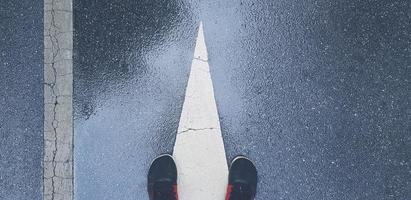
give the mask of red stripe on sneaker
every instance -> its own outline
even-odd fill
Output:
[[[227,187],[227,191],[225,200],[229,200],[231,196],[232,188],[233,190],[233,185],[228,185]]]
[[[178,194],[177,189],[177,185],[173,185],[173,192],[175,195],[176,200],[178,200]]]

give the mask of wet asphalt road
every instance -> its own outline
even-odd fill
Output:
[[[27,199],[39,200],[42,199],[42,190],[43,178],[42,167],[43,145],[43,1],[22,0],[22,1],[5,0],[0,2],[0,199],[8,200]]]
[[[74,1],[74,82],[75,180],[75,199],[148,199],[146,188],[146,173],[153,158],[162,153],[172,152],[183,102],[193,54],[196,31],[196,25],[192,20],[189,8],[185,4],[168,1],[114,1],[89,0],[85,1]]]
[[[258,199],[411,199],[411,106],[411,5],[409,1],[388,2],[384,1],[323,1],[286,1],[255,3],[251,0],[240,3],[208,3],[202,12],[211,68],[226,150],[230,159],[237,154],[245,154],[255,160],[260,176]]]
[[[77,199],[147,199],[145,174],[152,158],[161,153],[172,151],[194,47],[196,30],[200,20],[203,21],[210,65],[225,146],[229,161],[237,154],[245,154],[255,161],[259,172],[258,199],[411,199],[411,137],[410,133],[411,99],[411,5],[407,0],[393,2],[379,1],[263,1],[211,2],[167,1],[86,1],[74,0],[74,38],[75,163],[75,195]]]

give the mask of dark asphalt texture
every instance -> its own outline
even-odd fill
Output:
[[[259,186],[257,199],[402,199],[411,199],[411,45],[411,1],[299,1],[293,0],[256,2],[251,0],[231,3],[212,2],[203,4],[202,16],[212,75],[225,145],[229,160],[238,154],[245,154],[255,161],[259,172]]]
[[[264,1],[138,1],[87,1],[74,0],[75,45],[74,49],[75,157],[75,195],[77,199],[146,199],[146,174],[151,160],[158,154],[172,151],[183,101],[199,20],[203,21],[211,71],[228,160],[239,154],[248,155],[256,164],[259,172],[258,199],[411,199],[411,106],[411,6],[409,1],[298,1],[294,0]]]
[[[38,200],[43,199],[42,195],[43,175],[42,163],[43,149],[43,1],[20,0],[22,1],[5,0],[0,2],[0,199],[5,200],[18,200],[29,199]]]

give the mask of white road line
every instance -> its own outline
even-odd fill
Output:
[[[174,151],[174,155],[178,170],[178,176],[179,198],[182,200],[223,200],[225,196],[228,175],[228,171],[225,152],[220,127],[218,115],[208,63],[207,49],[205,44],[202,24],[200,23],[191,71],[186,91],[186,95],[180,120]]]
[[[73,79],[72,71],[73,25],[72,0],[45,0],[44,3],[44,147],[43,170],[43,200],[73,200],[73,134],[72,127],[73,123],[72,118],[72,101]]]

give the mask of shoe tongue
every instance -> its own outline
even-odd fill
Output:
[[[173,184],[173,180],[169,178],[159,178],[161,179],[157,179],[156,182],[159,183],[164,183]]]

